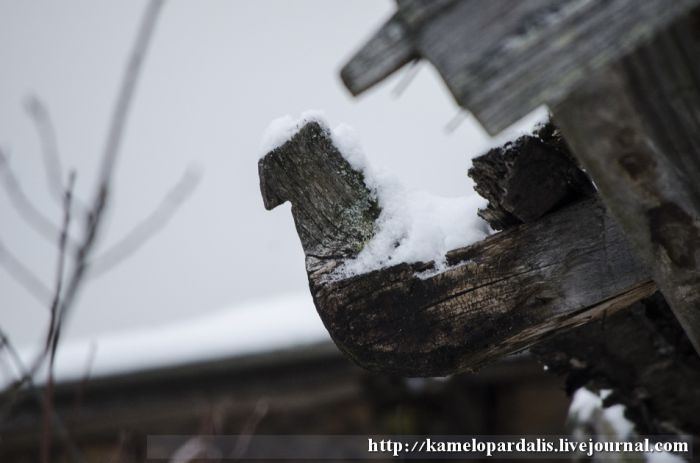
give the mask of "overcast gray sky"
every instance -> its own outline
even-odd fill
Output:
[[[391,95],[398,82],[396,76],[358,99],[352,98],[341,85],[337,72],[344,61],[393,10],[393,2],[373,0],[337,1],[321,0],[171,0],[165,5],[139,85],[116,174],[116,185],[108,228],[99,247],[106,248],[147,215],[188,166],[194,164],[202,171],[202,183],[165,229],[131,258],[110,272],[88,282],[68,326],[67,336],[83,336],[140,326],[150,326],[197,315],[252,299],[306,288],[303,256],[287,206],[271,212],[264,211],[258,188],[257,165],[259,139],[270,120],[285,114],[297,115],[307,109],[323,109],[332,125],[344,122],[356,128],[369,161],[395,173],[405,184],[448,196],[469,194],[472,190],[466,176],[469,159],[494,143],[469,116],[452,134],[444,128],[459,110],[432,68],[425,63],[399,99]],[[37,135],[21,104],[27,95],[36,94],[47,103],[55,124],[64,166],[78,169],[77,194],[87,198],[92,191],[95,170],[121,74],[144,5],[144,1],[40,0],[0,0],[0,145],[7,153],[27,192],[44,213],[59,221],[60,211],[46,189]],[[53,280],[56,250],[18,218],[4,193],[0,193],[0,240],[47,284]],[[21,344],[36,342],[44,335],[47,311],[0,268],[0,324]],[[511,136],[530,124],[531,118],[503,136]]]

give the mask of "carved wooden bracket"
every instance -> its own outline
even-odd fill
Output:
[[[306,256],[306,266],[311,292],[319,314],[337,346],[359,364],[369,369],[409,376],[437,376],[475,368],[495,358],[524,349],[550,333],[582,324],[609,311],[620,309],[650,294],[656,289],[644,267],[638,264],[619,228],[607,215],[603,206],[593,197],[534,221],[491,236],[480,242],[447,253],[448,269],[430,274],[433,263],[401,264],[346,278],[334,277],[333,273],[347,259],[354,258],[373,234],[380,207],[360,172],[354,170],[335,147],[327,131],[314,121],[304,126],[291,140],[267,154],[259,163],[261,189],[266,208],[271,209],[288,200]]]

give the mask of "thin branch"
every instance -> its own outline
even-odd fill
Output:
[[[24,221],[40,235],[53,244],[60,234],[60,230],[52,220],[47,217],[35,207],[33,203],[24,192],[17,177],[11,168],[8,157],[0,148],[0,174],[2,174],[2,182],[9,198],[16,211]],[[69,238],[69,247],[75,248],[76,244]]]
[[[17,350],[14,346],[5,332],[0,327],[0,346],[5,348],[8,353],[10,358],[15,363],[15,368],[20,376],[20,380],[15,382],[12,388],[27,384],[29,389],[30,395],[40,407],[43,403],[43,397],[39,389],[31,378],[30,374]],[[72,460],[79,463],[85,461],[77,445],[72,439],[59,415],[53,409],[52,414],[52,422],[70,455]],[[10,397],[10,401],[4,405],[0,411],[0,424],[4,420],[14,404],[18,400],[19,396],[16,390],[14,394],[3,394]]]
[[[65,192],[63,206],[63,219],[62,230],[58,244],[58,254],[55,287],[50,313],[50,323],[46,348],[50,348],[48,371],[48,375],[44,393],[44,410],[43,427],[41,443],[41,455],[43,463],[50,463],[51,457],[51,416],[53,409],[53,395],[55,358],[59,339],[58,333],[60,327],[56,325],[57,319],[57,312],[61,298],[64,271],[65,267],[66,247],[68,232],[70,228],[73,191],[75,184],[75,172],[70,172],[68,184]]]
[[[175,185],[169,190],[156,208],[121,239],[102,254],[95,257],[90,267],[90,277],[98,276],[105,273],[132,255],[141,247],[163,229],[181,206],[193,193],[201,178],[199,171],[193,168],[189,168]]]
[[[0,240],[0,267],[3,267],[11,277],[43,306],[47,305],[48,301],[50,301],[52,292],[35,274],[16,257],[12,254]]]
[[[51,349],[53,354],[54,347],[52,345],[54,341],[57,319],[58,309],[60,305],[63,280],[65,271],[66,249],[66,240],[71,221],[71,210],[73,190],[75,183],[75,172],[71,172],[69,176],[68,186],[64,196],[63,214],[64,214],[62,230],[58,243],[58,256],[54,290],[50,310],[50,321],[49,330],[46,341],[45,350]]]
[[[55,130],[47,108],[41,100],[35,95],[29,95],[25,101],[25,109],[32,120],[35,126],[42,147],[41,151],[44,164],[47,183],[49,190],[60,201],[64,193],[64,189],[62,184],[63,170],[61,164]]]
[[[31,380],[43,364],[53,345],[58,345],[62,327],[75,299],[77,293],[82,283],[88,267],[88,262],[101,225],[104,211],[107,204],[111,180],[111,173],[118,150],[127,111],[122,110],[114,112],[114,119],[111,124],[110,139],[113,141],[106,146],[104,157],[110,161],[103,160],[103,170],[97,192],[93,201],[86,219],[84,236],[74,253],[74,262],[70,273],[65,279],[63,294],[55,307],[47,336],[46,346],[34,361],[28,371],[28,376],[20,380],[21,383]],[[133,94],[133,89],[140,70],[140,64],[150,40],[157,16],[164,0],[152,0],[148,6],[132,54],[124,79],[128,84],[123,84],[118,100],[118,107],[128,109],[129,103],[123,100],[130,100]],[[110,167],[105,172],[105,167]]]
[[[29,95],[25,101],[25,109],[33,122],[37,132],[41,145],[42,158],[49,192],[62,204],[64,200],[63,169],[54,125],[47,107],[41,99],[35,95]],[[85,214],[88,208],[74,195],[72,203],[77,212]]]
[[[66,288],[58,311],[55,337],[59,337],[61,327],[71,308],[82,282],[88,267],[88,262],[102,224],[102,216],[108,201],[113,170],[121,144],[126,121],[136,85],[141,69],[144,57],[148,48],[164,0],[151,0],[147,7],[129,60],[113,115],[102,161],[100,179],[85,226],[85,236],[76,253],[75,264],[70,275],[67,280]]]
[[[101,168],[100,183],[104,185],[108,185],[113,172],[115,163],[121,146],[124,130],[136,87],[139,78],[146,53],[148,49],[159,14],[165,0],[151,0],[147,7],[134,45],[128,62],[112,117],[109,131],[106,142]]]
[[[164,0],[151,0],[146,9],[136,40],[129,58],[110,124],[100,168],[97,190],[85,216],[84,235],[72,254],[75,260],[69,274],[64,278],[66,251],[73,249],[69,235],[72,199],[75,176],[71,174],[65,196],[63,227],[59,230],[35,208],[23,193],[9,167],[4,156],[0,153],[0,168],[4,168],[7,188],[15,206],[27,221],[53,241],[58,237],[59,255],[55,289],[51,305],[51,319],[44,349],[29,369],[25,368],[17,355],[20,378],[13,386],[19,389],[25,384],[29,384],[34,396],[43,407],[45,416],[54,416],[53,423],[60,423],[53,407],[52,395],[53,381],[53,366],[62,328],[83,282],[88,268],[91,255],[103,224],[104,212],[108,204],[114,167],[119,153],[133,97],[146,53]],[[60,178],[61,169],[52,128],[49,123],[48,113],[42,111],[42,107],[30,104],[29,111],[34,117],[43,138],[45,160],[50,189],[54,190],[61,185]],[[33,379],[49,353],[49,358],[47,386],[43,398],[34,385]],[[48,462],[50,458],[50,428],[45,417],[41,452],[43,461]],[[165,213],[157,214],[159,221],[168,220],[170,208],[166,208]],[[158,222],[149,221],[152,225],[145,227],[149,236],[154,223],[156,232]],[[76,447],[73,460],[82,461]],[[7,251],[0,247],[0,257],[7,257]],[[65,428],[61,428],[65,438],[69,440]],[[9,343],[3,333],[3,345]]]

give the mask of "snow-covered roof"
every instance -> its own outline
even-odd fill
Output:
[[[199,317],[148,328],[120,331],[92,338],[67,339],[59,345],[55,365],[55,377],[57,382],[80,380],[89,374],[90,378],[165,368],[200,362],[226,359],[313,345],[331,340],[315,310],[310,294],[304,291],[241,304]],[[0,370],[0,388],[18,377],[17,370],[5,368]],[[27,366],[35,358],[40,346],[20,350],[20,354]],[[41,374],[36,380],[41,381]]]

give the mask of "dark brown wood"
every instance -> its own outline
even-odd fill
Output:
[[[554,109],[556,120],[577,157],[598,186],[603,200],[629,238],[639,256],[649,267],[655,280],[696,348],[700,353],[700,34],[700,12],[696,11],[604,72],[594,76]]]
[[[593,196],[595,189],[586,174],[579,169],[575,162],[559,132],[550,122],[539,128],[533,135],[526,135],[506,144],[502,147],[493,148],[483,155],[473,159],[469,175],[475,182],[475,190],[489,202],[486,208],[479,210],[479,215],[498,231],[518,224],[532,222],[564,205],[569,204],[581,198]]]
[[[601,1],[579,0],[534,0],[522,1],[500,0],[461,0],[433,5],[429,2],[409,0],[398,3],[398,11],[389,23],[399,24],[397,38],[403,48],[413,50],[436,67],[459,105],[471,111],[490,133],[497,133],[542,104],[556,104],[594,72],[603,68],[651,37],[658,31],[699,4],[699,0],[617,0]],[[380,37],[389,27],[383,29],[350,59],[342,72],[346,84],[354,94],[379,81],[376,77],[393,71],[397,63],[393,51],[397,44],[385,52]]]
[[[700,435],[700,360],[688,338],[661,295],[657,294],[634,305],[628,310],[623,310],[604,318],[544,341],[530,349],[554,373],[566,376],[566,390],[570,394],[583,385],[592,390],[609,389],[613,391],[604,401],[605,406],[620,403],[625,406],[626,417],[634,423],[637,431],[640,435],[678,434],[695,436],[696,446],[700,444],[697,439]]]
[[[344,279],[333,278],[333,271],[359,251],[373,229],[373,219],[379,212],[369,190],[336,149],[327,133],[314,122],[303,127],[292,139],[260,160],[261,189],[268,209],[288,199],[292,202],[292,213],[304,247],[310,287],[317,310],[336,344],[359,364],[370,369],[410,376],[444,375],[480,366],[498,357],[521,350],[552,333],[578,325],[628,305],[655,291],[645,268],[637,263],[616,223],[608,218],[603,206],[595,199],[584,200],[529,224],[524,224],[448,254],[449,269],[437,272],[432,263],[403,264]]]

